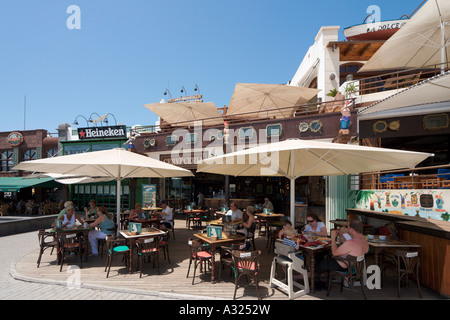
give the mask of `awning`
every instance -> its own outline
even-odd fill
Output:
[[[423,81],[417,84],[392,95],[369,106],[358,110],[358,116],[359,120],[367,120],[378,113],[385,112],[399,112],[405,110],[411,113],[411,108],[418,107],[422,113],[429,113],[429,107],[445,102],[445,108],[448,109],[448,103],[450,100],[450,72],[447,72]]]
[[[0,177],[0,192],[14,192],[18,191],[23,188],[32,187],[45,187],[49,188],[62,186],[53,180],[55,179],[50,177],[46,178],[39,178],[25,179],[21,177]]]

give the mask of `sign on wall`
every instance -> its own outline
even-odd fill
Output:
[[[120,126],[114,126],[96,127],[82,128],[78,128],[78,136],[80,140],[96,139],[115,138],[126,138],[126,126],[122,125]]]
[[[157,190],[156,185],[152,184],[147,184],[149,185],[143,185],[142,188],[142,207],[145,208],[153,208],[157,207],[156,198],[156,192]]]
[[[450,207],[450,190],[442,189],[390,189],[388,190],[364,190],[356,191],[355,195],[355,208],[361,209],[365,209],[387,213],[402,215],[415,216],[426,218],[446,221],[450,221],[449,211]]]
[[[19,132],[11,132],[7,137],[7,142],[13,146],[19,146],[24,140],[24,139],[23,135]]]

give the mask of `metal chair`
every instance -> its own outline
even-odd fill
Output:
[[[279,287],[288,293],[289,299],[294,299],[309,293],[310,291],[308,276],[303,260],[297,256],[298,251],[293,247],[283,244],[279,242],[275,242],[275,253],[278,255],[272,260],[270,279],[270,287]],[[280,265],[284,267],[286,274],[286,278],[284,281],[276,278],[277,265]],[[300,283],[294,280],[294,271],[297,272],[303,276],[303,284]],[[294,287],[300,288],[300,290],[295,291]]]

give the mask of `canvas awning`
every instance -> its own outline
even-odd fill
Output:
[[[25,179],[22,177],[0,177],[0,192],[15,192],[21,189],[31,187],[47,187],[49,188],[61,186],[61,185],[57,183],[54,179],[50,177],[46,178],[37,178]]]
[[[397,113],[403,110],[407,110],[411,114],[411,108],[417,106],[422,114],[429,112],[429,108],[423,106],[430,106],[445,102],[445,108],[448,109],[448,103],[450,100],[450,72],[446,72],[446,73],[433,77],[401,91],[358,111],[358,118],[366,120],[381,112],[386,113],[386,112]]]

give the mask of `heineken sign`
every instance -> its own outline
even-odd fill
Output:
[[[123,126],[114,126],[100,127],[82,128],[78,128],[78,136],[80,140],[94,139],[117,138],[127,138],[126,131],[126,126],[122,125]]]

